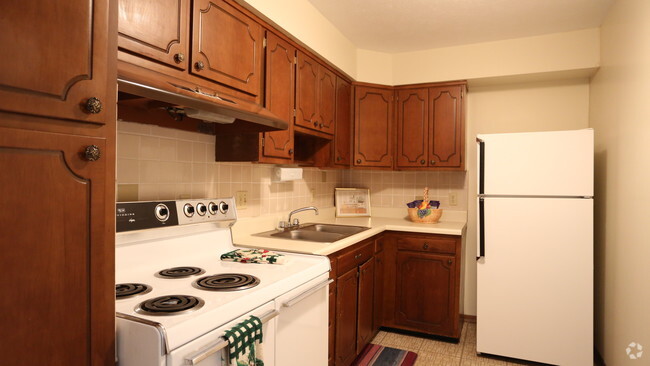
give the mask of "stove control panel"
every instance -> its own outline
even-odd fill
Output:
[[[234,210],[234,198],[221,198],[190,200],[132,202],[116,203],[116,232],[139,230],[162,227],[210,222],[224,223],[230,225],[236,221],[236,210]]]

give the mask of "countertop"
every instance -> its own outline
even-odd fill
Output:
[[[321,255],[327,255],[338,251],[384,231],[399,231],[419,233],[454,235],[460,236],[464,234],[467,216],[465,211],[444,211],[439,223],[431,224],[413,223],[406,217],[404,209],[373,209],[372,217],[338,218],[334,217],[334,208],[320,210],[320,215],[314,215],[313,211],[303,212],[296,215],[302,223],[319,223],[343,225],[363,226],[371,228],[332,243],[325,243],[260,237],[251,235],[256,233],[273,230],[280,220],[286,220],[287,215],[272,215],[250,218],[239,219],[232,229],[234,245],[246,247],[262,248],[270,250]]]

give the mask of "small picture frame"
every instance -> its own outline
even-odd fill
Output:
[[[370,196],[369,189],[363,188],[335,188],[335,195],[336,217],[367,217],[371,215],[370,206]]]

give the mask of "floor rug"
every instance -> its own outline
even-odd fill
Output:
[[[353,366],[413,366],[418,355],[414,352],[382,346],[374,344],[368,344],[362,351],[353,364]]]

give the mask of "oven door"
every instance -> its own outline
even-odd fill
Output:
[[[189,365],[210,366],[222,365],[222,360],[227,360],[227,342],[223,337],[226,331],[240,322],[253,315],[259,318],[263,321],[263,334],[262,353],[265,366],[275,366],[275,321],[274,319],[277,314],[273,300],[232,321],[174,350],[168,355],[167,366],[185,366]]]
[[[328,273],[324,273],[316,278],[276,298],[276,306],[279,313],[277,317],[276,344],[276,360],[278,366],[327,365],[328,361],[328,321],[329,311],[328,286],[332,281],[328,279]]]

